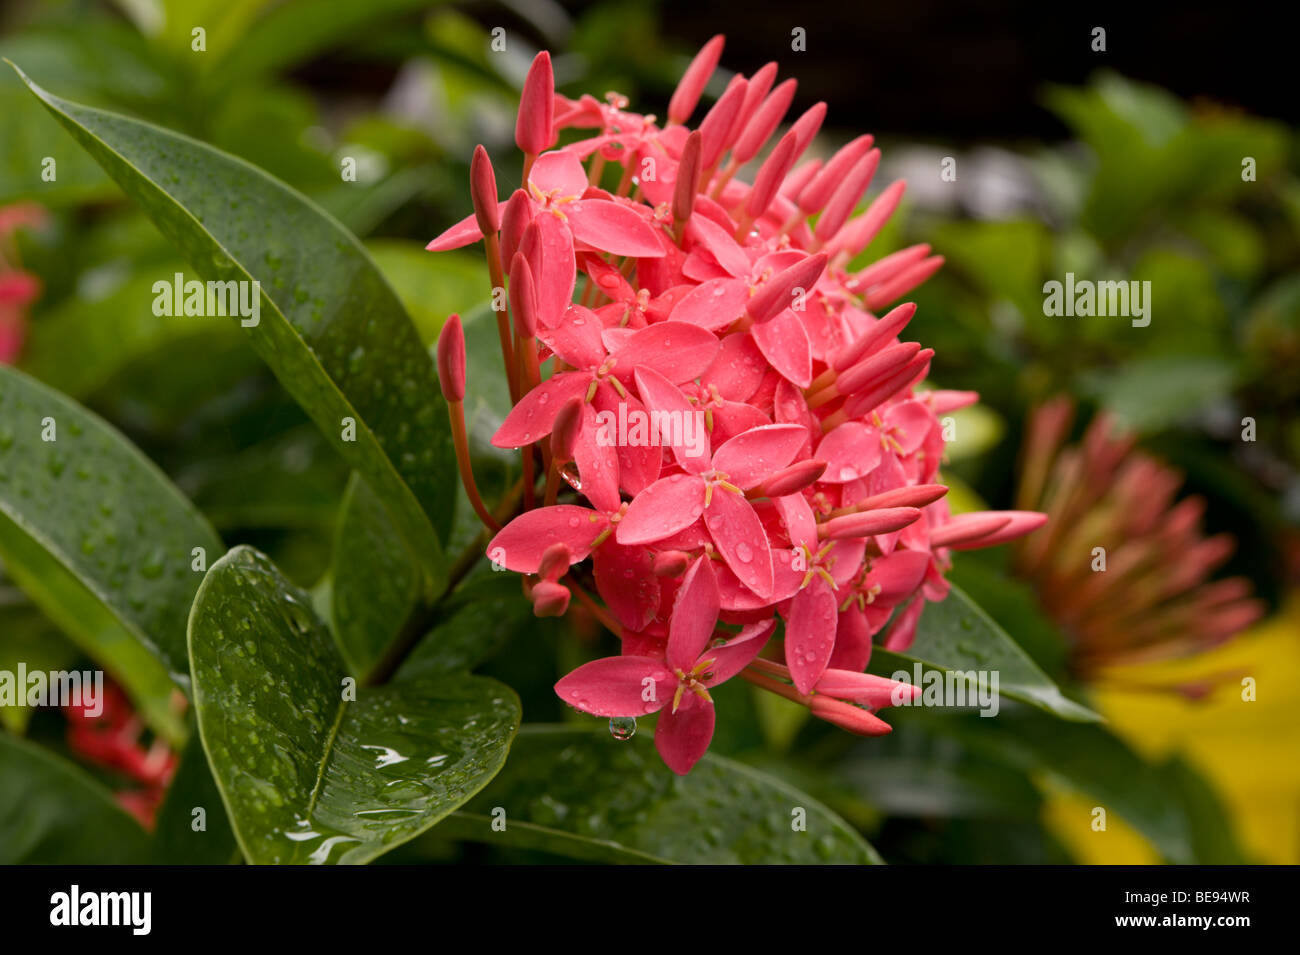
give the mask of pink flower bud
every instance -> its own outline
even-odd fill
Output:
[[[862,336],[835,355],[831,366],[837,371],[841,371],[852,366],[879,346],[896,337],[916,313],[917,306],[913,303],[905,303],[890,311]]]
[[[535,337],[537,329],[537,299],[533,273],[523,252],[517,252],[511,262],[510,271],[509,302],[518,333],[527,338]]]
[[[551,438],[552,454],[557,464],[565,464],[574,460],[574,447],[582,427],[584,404],[581,398],[576,396],[565,403],[557,414],[552,427]]]
[[[796,463],[776,473],[761,486],[763,495],[770,498],[781,497],[797,493],[810,486],[820,478],[826,469],[827,461],[809,460]]]
[[[878,166],[881,153],[874,148],[855,164],[849,174],[836,187],[817,222],[815,232],[817,239],[824,243],[829,242],[840,230],[865,192]]]
[[[897,531],[915,522],[921,515],[920,509],[912,507],[894,507],[877,509],[838,517],[818,525],[818,537],[822,540],[833,540],[864,537]]]
[[[745,212],[752,219],[759,219],[766,211],[793,164],[797,145],[797,136],[792,132],[788,132],[779,142],[760,168],[746,200]]]
[[[521,189],[514,192],[506,203],[501,219],[501,253],[503,262],[511,262],[522,241],[523,235],[531,221],[532,211],[528,194]]]
[[[554,126],[554,102],[555,96],[553,72],[549,52],[543,51],[537,54],[530,67],[522,89],[515,134],[516,145],[526,154],[535,156],[549,149],[555,141]]]
[[[683,75],[670,100],[668,108],[669,123],[685,123],[693,112],[709,80],[716,68],[721,56],[726,39],[720,34],[711,38],[697,54]]]
[[[560,617],[566,613],[569,605],[571,594],[567,587],[556,582],[544,580],[534,585],[532,592],[533,607],[535,616],[540,617]]]
[[[1025,511],[997,511],[984,513],[987,517],[1004,519],[1002,525],[973,539],[959,540],[947,545],[956,550],[963,550],[993,546],[1026,535],[1041,527],[1047,522],[1048,516],[1044,513]],[[966,517],[974,517],[979,515],[960,515]],[[934,535],[932,533],[931,538],[933,547]],[[945,525],[940,531],[952,525]]]
[[[888,734],[893,730],[888,724],[864,709],[821,694],[814,694],[808,706],[813,715],[855,734],[865,736],[879,736]]]
[[[836,189],[849,175],[853,168],[871,149],[874,139],[871,135],[867,134],[858,137],[840,148],[822,168],[818,175],[800,195],[798,201],[801,210],[806,214],[811,215],[821,210],[827,203]]]
[[[873,710],[895,705],[901,705],[918,697],[921,691],[919,686],[871,674],[827,668],[814,686],[815,692],[867,707]]]
[[[732,148],[732,158],[738,164],[748,163],[757,154],[772,135],[789,108],[797,87],[797,81],[789,79],[778,86],[748,119],[744,128]],[[795,139],[796,149],[799,140],[796,134]]]
[[[570,548],[563,542],[557,542],[547,547],[543,553],[537,574],[542,580],[555,582],[566,573],[573,562]]]
[[[803,113],[790,128],[796,133],[799,145],[798,151],[800,156],[813,141],[820,129],[827,112],[827,106],[825,102],[819,101]]]
[[[679,577],[685,573],[691,561],[690,555],[680,550],[665,550],[657,553],[654,558],[653,569],[654,574],[659,577]]]
[[[825,270],[828,259],[823,252],[803,259],[772,277],[755,291],[748,302],[748,312],[755,322],[761,323],[769,320],[791,305],[794,292],[798,288],[809,294]]]
[[[672,214],[675,223],[684,223],[691,215],[698,190],[701,167],[701,131],[695,130],[688,135],[683,146],[677,172],[672,203]]]
[[[726,144],[725,140],[737,116],[745,98],[747,82],[743,77],[736,76],[702,121],[699,128],[701,135],[701,166],[704,170],[713,168],[721,157]]]
[[[501,221],[498,206],[497,190],[494,171],[489,157],[483,145],[477,145],[471,163],[471,194],[476,220],[480,231],[486,236],[499,231]]]
[[[945,260],[943,256],[934,256],[913,265],[887,283],[869,291],[865,298],[865,304],[868,309],[875,310],[907,294],[924,282],[942,267]]]
[[[907,342],[891,345],[842,372],[836,380],[836,387],[841,395],[850,395],[863,390],[895,374],[908,364],[921,350],[920,344],[915,342]]]
[[[440,388],[445,399],[449,402],[458,402],[464,399],[466,387],[466,349],[462,324],[458,315],[452,313],[445,322],[439,336],[437,350],[437,364]]]

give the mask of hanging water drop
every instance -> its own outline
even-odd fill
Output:
[[[625,741],[631,738],[636,734],[637,724],[635,717],[617,717],[609,719],[609,728],[611,736],[616,740],[621,741]]]

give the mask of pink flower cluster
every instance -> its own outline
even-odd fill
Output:
[[[16,248],[13,242],[14,233],[20,228],[38,226],[44,223],[46,215],[42,207],[28,202],[0,207],[0,363],[11,364],[17,360],[25,338],[28,306],[40,296],[42,287],[38,277],[19,268]]]
[[[484,241],[498,309],[497,319],[513,409],[492,439],[498,447],[523,449],[522,511],[501,529],[474,489],[464,434],[464,341],[459,318],[450,318],[440,340],[439,363],[466,487],[493,536],[487,552],[494,561],[524,575],[537,614],[563,614],[574,594],[622,639],[622,656],[588,662],[558,682],[557,694],[580,711],[611,718],[659,713],[655,742],[668,767],[683,774],[707,751],[716,719],[709,689],[736,675],[809,707],[812,713],[854,732],[873,736],[890,730],[874,713],[916,689],[865,673],[874,637],[885,628],[884,646],[902,650],[912,642],[925,602],[944,599],[950,550],[998,544],[1037,528],[1044,516],[1023,511],[950,515],[937,475],[945,443],[938,417],[977,400],[973,392],[919,391],[933,351],[899,339],[916,306],[895,303],[943,263],[923,244],[850,269],[898,205],[905,183],[895,182],[857,213],[880,161],[870,135],[852,140],[827,159],[805,158],[826,112],[819,102],[776,137],[796,89],[794,79],[776,84],[776,64],[733,78],[694,130],[687,125],[720,57],[723,39],[716,36],[694,59],[669,103],[666,123],[629,111],[620,97],[568,99],[554,93],[549,55],[537,56],[524,89],[515,135],[525,159],[525,185],[500,205],[491,163],[480,146],[470,172],[476,213],[429,243],[433,251]],[[687,421],[693,415],[708,437],[702,451],[683,442],[611,439],[614,420]],[[752,184],[737,174],[757,162]]]

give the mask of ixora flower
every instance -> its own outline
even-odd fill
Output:
[[[1065,445],[1075,413],[1070,399],[1061,396],[1035,409],[1026,432],[1017,498],[1022,505],[1041,507],[1052,516],[1052,529],[1014,547],[1016,572],[1035,584],[1046,611],[1059,623],[1069,642],[1069,665],[1079,679],[1118,685],[1111,668],[1190,656],[1223,644],[1258,620],[1265,610],[1245,578],[1209,579],[1235,549],[1231,535],[1202,536],[1200,525],[1206,502],[1197,496],[1176,497],[1183,475],[1134,448],[1135,441],[1105,412],[1094,417],[1078,445]],[[1174,691],[1192,698],[1202,697],[1221,681],[1238,679],[1239,674],[1227,673],[1186,685],[1142,684],[1141,689]],[[1135,686],[1129,676],[1123,685]]]
[[[880,161],[870,136],[858,137],[825,161],[803,158],[826,113],[821,103],[799,116],[759,161],[793,99],[794,80],[777,84],[775,63],[733,81],[693,129],[687,126],[723,50],[718,36],[694,59],[669,104],[666,124],[629,111],[622,97],[568,99],[554,93],[548,54],[539,54],[525,83],[515,136],[524,157],[524,185],[502,203],[488,154],[479,146],[470,171],[475,213],[430,242],[433,252],[484,242],[512,411],[492,438],[497,447],[521,450],[523,472],[516,511],[502,527],[475,488],[464,421],[465,347],[460,318],[450,317],[438,342],[439,369],[466,491],[492,537],[486,553],[498,565],[525,575],[525,590],[539,616],[564,614],[572,596],[622,640],[622,655],[584,664],[555,686],[560,698],[583,712],[620,721],[657,713],[656,745],[668,767],[685,774],[707,750],[716,720],[711,688],[735,676],[808,707],[814,715],[861,735],[889,732],[876,712],[914,690],[867,672],[873,638],[898,651],[911,644],[926,601],[944,599],[950,550],[997,544],[1037,529],[1045,516],[1027,511],[950,515],[938,477],[944,442],[939,416],[976,400],[972,393],[921,389],[933,351],[898,339],[917,309],[899,301],[943,263],[924,244],[851,268],[897,206],[905,184],[891,184],[856,215]],[[637,440],[610,421],[646,421],[657,440]],[[698,439],[685,420],[702,422],[704,441]],[[757,161],[752,183],[740,174]]]
[[[27,308],[41,295],[41,283],[37,277],[19,268],[17,264],[17,253],[12,241],[13,235],[18,228],[40,226],[47,217],[42,207],[29,203],[21,203],[0,208],[0,363],[11,364],[18,358],[25,338],[27,321],[26,316]]]

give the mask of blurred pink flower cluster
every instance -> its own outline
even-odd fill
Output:
[[[42,293],[39,278],[19,268],[12,237],[18,228],[38,226],[46,220],[44,208],[32,203],[20,203],[0,208],[0,363],[9,364],[15,362],[21,350],[25,336],[27,307]]]
[[[475,213],[428,244],[435,252],[484,241],[512,410],[492,440],[500,448],[523,448],[522,511],[501,528],[474,488],[463,419],[465,346],[459,318],[448,319],[439,343],[439,377],[449,402],[463,481],[482,520],[494,533],[487,555],[522,575],[538,615],[564,614],[574,594],[622,639],[622,655],[585,664],[558,682],[557,694],[580,711],[616,719],[659,713],[655,745],[670,768],[684,774],[705,753],[715,729],[711,688],[735,675],[809,707],[813,714],[854,732],[873,736],[890,730],[874,711],[911,696],[916,688],[864,673],[875,635],[899,651],[912,642],[925,602],[944,599],[950,550],[994,545],[1034,530],[1044,516],[1024,511],[950,515],[937,474],[945,444],[939,417],[977,400],[974,393],[921,389],[933,351],[900,339],[916,306],[896,303],[943,263],[921,244],[851,269],[898,205],[905,183],[893,182],[859,212],[880,160],[870,135],[858,136],[826,159],[805,158],[826,114],[824,103],[809,108],[778,135],[795,92],[795,80],[777,83],[775,63],[731,81],[695,127],[688,125],[723,50],[718,36],[695,57],[669,102],[666,122],[629,111],[621,97],[571,99],[555,94],[548,53],[534,60],[522,96],[515,141],[524,154],[524,186],[500,203],[492,164],[480,146],[470,167]]]

